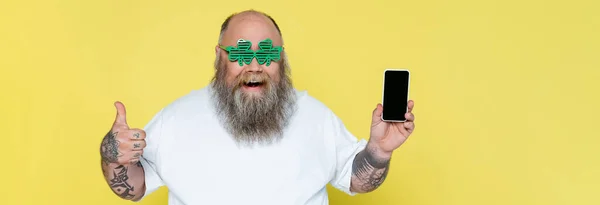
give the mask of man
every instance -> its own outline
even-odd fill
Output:
[[[123,199],[138,201],[163,185],[169,187],[169,205],[187,204],[307,205],[328,204],[326,189],[327,183],[350,195],[374,191],[381,185],[388,172],[392,152],[400,146],[414,130],[412,110],[414,103],[409,101],[406,123],[389,123],[381,121],[382,107],[379,103],[373,112],[370,137],[368,141],[358,140],[344,126],[338,117],[324,105],[304,92],[296,91],[292,86],[281,33],[275,21],[269,15],[252,10],[230,16],[222,25],[219,43],[216,47],[215,76],[209,86],[192,92],[178,99],[158,112],[143,130],[127,126],[125,106],[116,101],[117,116],[112,128],[104,138],[100,147],[104,177],[113,192]]]

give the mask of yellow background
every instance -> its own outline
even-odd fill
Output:
[[[600,112],[600,22],[599,5],[593,1],[499,1],[456,0],[396,1],[392,0],[346,1],[305,0],[299,1],[115,1],[65,1],[55,0],[21,1],[0,2],[0,70],[1,165],[0,204],[131,204],[114,196],[103,180],[99,162],[99,143],[113,122],[115,114],[114,100],[122,100],[128,109],[128,121],[132,127],[143,127],[158,110],[178,97],[205,86],[213,73],[212,66],[219,27],[226,16],[233,12],[253,8],[270,13],[281,26],[292,66],[294,83],[328,105],[343,119],[349,129],[359,138],[367,138],[372,110],[381,99],[382,73],[385,68],[409,68],[412,73],[410,97],[415,100],[416,130],[407,143],[394,153],[391,171],[384,185],[371,194],[349,197],[330,187],[331,204],[464,205],[498,204],[573,205],[600,205],[600,134],[598,127]],[[161,188],[141,204],[166,204],[167,189]]]

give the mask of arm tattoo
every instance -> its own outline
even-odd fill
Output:
[[[106,163],[106,164],[111,163],[117,163],[118,161],[118,157],[122,154],[118,152],[119,148],[119,142],[116,138],[117,132],[113,133],[112,132],[108,132],[104,138],[101,144],[101,155],[102,161]]]
[[[367,148],[356,155],[352,167],[352,172],[355,178],[352,181],[354,187],[360,192],[369,192],[374,190],[378,188],[383,182],[388,174],[389,166],[390,159],[377,159],[372,152],[372,151]]]
[[[127,174],[128,168],[122,165],[121,165],[117,167],[116,167],[113,172],[113,179],[110,179],[109,184],[111,187],[114,193],[120,196],[121,198],[126,199],[132,199],[136,196],[135,195],[131,194],[134,190],[135,188],[131,185],[126,182],[129,178]]]

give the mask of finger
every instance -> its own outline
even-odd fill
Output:
[[[402,135],[407,137],[408,135],[409,137],[410,133],[403,125],[407,123],[394,123],[394,129],[400,130],[399,131]]]
[[[131,144],[131,146],[132,150],[137,151],[142,150],[146,147],[146,143],[145,140],[133,140]]]
[[[142,156],[143,152],[142,150],[138,151],[135,151],[131,152],[130,160],[131,159],[138,159]]]
[[[412,112],[412,111],[414,107],[414,101],[413,100],[409,100],[407,106],[408,104],[408,111],[409,113]]]
[[[410,113],[406,113],[405,116],[407,122],[410,121],[414,121],[415,117],[414,118],[414,114]]]
[[[133,129],[131,129],[129,133],[130,133],[128,137],[131,139],[136,140],[142,140],[146,138],[146,132],[144,130],[135,128]]]
[[[131,151],[129,150],[122,155],[124,156],[119,157],[118,163],[122,165],[125,165],[129,163],[133,160],[139,160],[143,154],[143,152],[142,150],[136,151]]]
[[[140,161],[140,159],[138,158],[134,158],[136,159],[131,159],[129,162],[130,165],[135,165],[139,163]]]
[[[115,107],[116,107],[117,113],[114,125],[123,125],[127,126],[126,117],[126,111],[125,106],[120,102],[118,101],[114,103]]]
[[[383,106],[381,104],[377,104],[376,108],[373,111],[372,118],[372,122],[375,123],[381,121],[381,117],[383,110]]]
[[[404,125],[403,126],[409,134],[413,132],[415,125],[413,122],[406,122],[402,124]]]

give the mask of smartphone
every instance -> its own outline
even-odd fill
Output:
[[[410,74],[409,70],[405,69],[387,69],[384,71],[383,88],[382,101],[383,109],[383,113],[381,117],[383,121],[394,122],[402,122],[406,121],[405,115],[408,110],[409,91],[410,83]]]

